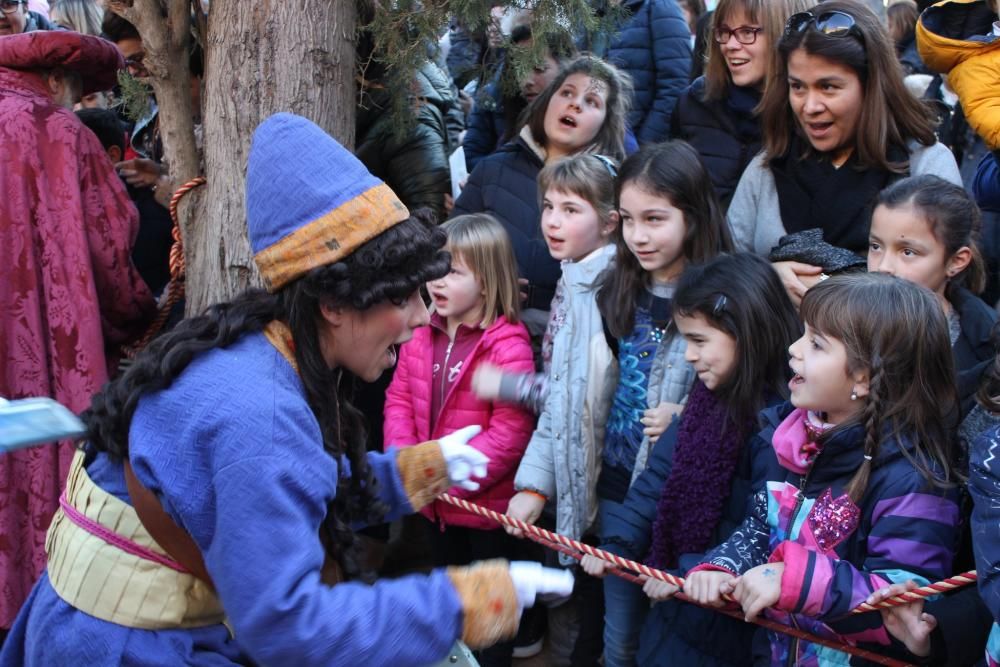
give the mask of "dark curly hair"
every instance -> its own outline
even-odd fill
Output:
[[[229,302],[212,306],[202,315],[186,319],[147,347],[121,376],[104,387],[82,417],[88,428],[90,445],[118,462],[128,457],[130,424],[141,397],[168,388],[198,354],[229,345],[246,334],[260,331],[273,319],[287,322],[294,340],[296,358],[307,401],[320,426],[325,450],[333,457],[347,456],[352,473],[350,478],[340,477],[336,496],[327,514],[324,542],[329,554],[339,560],[347,577],[362,576],[353,548],[354,534],[350,527],[356,519],[378,524],[385,515],[385,506],[377,498],[376,481],[366,458],[364,418],[347,400],[354,380],[349,372],[329,368],[321,355],[317,322],[321,304],[341,306],[363,311],[383,302],[402,303],[425,283],[447,274],[451,258],[443,249],[447,235],[435,226],[432,212],[423,209],[413,212],[411,217],[370,240],[341,261],[313,269],[272,295],[260,289],[251,289]]]

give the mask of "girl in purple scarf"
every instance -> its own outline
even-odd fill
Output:
[[[645,559],[652,567],[684,571],[689,555],[699,555],[725,538],[741,519],[747,502],[743,487],[749,488],[749,457],[743,446],[756,429],[756,412],[787,393],[787,348],[801,334],[798,318],[774,271],[765,260],[750,254],[726,255],[686,270],[679,281],[673,304],[673,319],[687,342],[686,358],[699,374],[682,413],[655,443],[647,470],[634,483],[620,512],[611,513],[602,528],[602,548],[633,559]],[[644,597],[633,587],[639,613],[629,619],[606,619],[606,623],[630,626],[624,629],[639,649],[639,664],[657,664],[668,655],[676,656],[675,648],[664,649],[670,637],[687,643],[685,650],[701,653],[701,643],[730,651],[741,642],[712,638],[714,624],[691,623],[699,638],[677,632],[678,615],[690,612],[671,602],[671,627],[664,626],[656,613],[647,616],[650,601],[667,600],[677,589],[652,579],[643,586]],[[604,572],[601,560],[586,558],[583,569],[600,577]],[[612,576],[605,580],[605,588],[632,586]],[[643,630],[643,623],[656,625],[656,630]]]

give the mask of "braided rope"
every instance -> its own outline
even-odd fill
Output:
[[[863,603],[854,609],[852,613],[863,613],[891,607],[900,606],[939,594],[948,592],[964,586],[975,584],[977,580],[977,574],[974,569],[913,590],[905,592],[874,605]]]
[[[612,565],[610,573],[637,584],[642,584],[641,575],[683,588],[685,579],[591,546],[498,512],[447,494],[443,494],[437,499],[472,513],[522,531],[526,537],[544,546],[579,560],[585,555],[590,555]],[[972,570],[886,599],[874,605],[863,603],[850,613],[865,613],[902,605],[976,583],[976,572]],[[860,648],[840,643],[799,630],[758,616],[753,622],[766,628],[861,657],[883,665],[897,666],[908,664]],[[743,615],[734,610],[706,607],[743,621]],[[681,592],[674,597],[697,604]],[[725,599],[735,603],[733,597],[726,595]]]
[[[177,211],[178,205],[182,198],[192,190],[206,183],[205,177],[197,177],[187,182],[175,191],[171,197],[168,207],[169,214],[173,224],[172,229],[173,242],[170,250],[169,259],[170,279],[158,305],[157,315],[139,340],[123,349],[125,356],[130,359],[145,347],[160,331],[167,321],[174,306],[185,296],[185,262],[183,245]]]

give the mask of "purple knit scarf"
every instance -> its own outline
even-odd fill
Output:
[[[732,479],[742,446],[752,425],[752,421],[737,425],[729,420],[726,405],[700,382],[696,381],[690,393],[679,425],[671,473],[665,484],[657,506],[657,515],[653,525],[652,542],[646,564],[659,569],[677,567],[678,556],[689,553],[700,553],[713,546],[710,541],[730,492]]]

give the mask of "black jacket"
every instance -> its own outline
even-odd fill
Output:
[[[697,150],[722,203],[727,208],[744,169],[761,148],[761,133],[759,123],[752,110],[760,96],[756,91],[732,86],[726,99],[706,101],[704,97],[706,87],[704,77],[699,77],[685,91],[679,99],[671,118],[670,138],[685,140]]]
[[[461,114],[444,74],[434,65],[428,62],[417,71],[414,79],[413,118],[405,124],[393,115],[389,89],[372,85],[367,89],[362,106],[358,108],[356,124],[356,155],[374,175],[383,180],[411,210],[422,207],[430,208],[441,218],[443,214],[444,196],[452,191],[448,158],[452,148],[452,137],[458,132],[456,112]]]
[[[958,390],[963,416],[973,407],[975,396],[982,374],[994,360],[996,353],[991,337],[991,331],[997,319],[997,313],[978,297],[966,289],[958,288],[948,294],[948,298],[959,318],[961,331],[958,339],[953,347],[956,371],[958,376]]]

